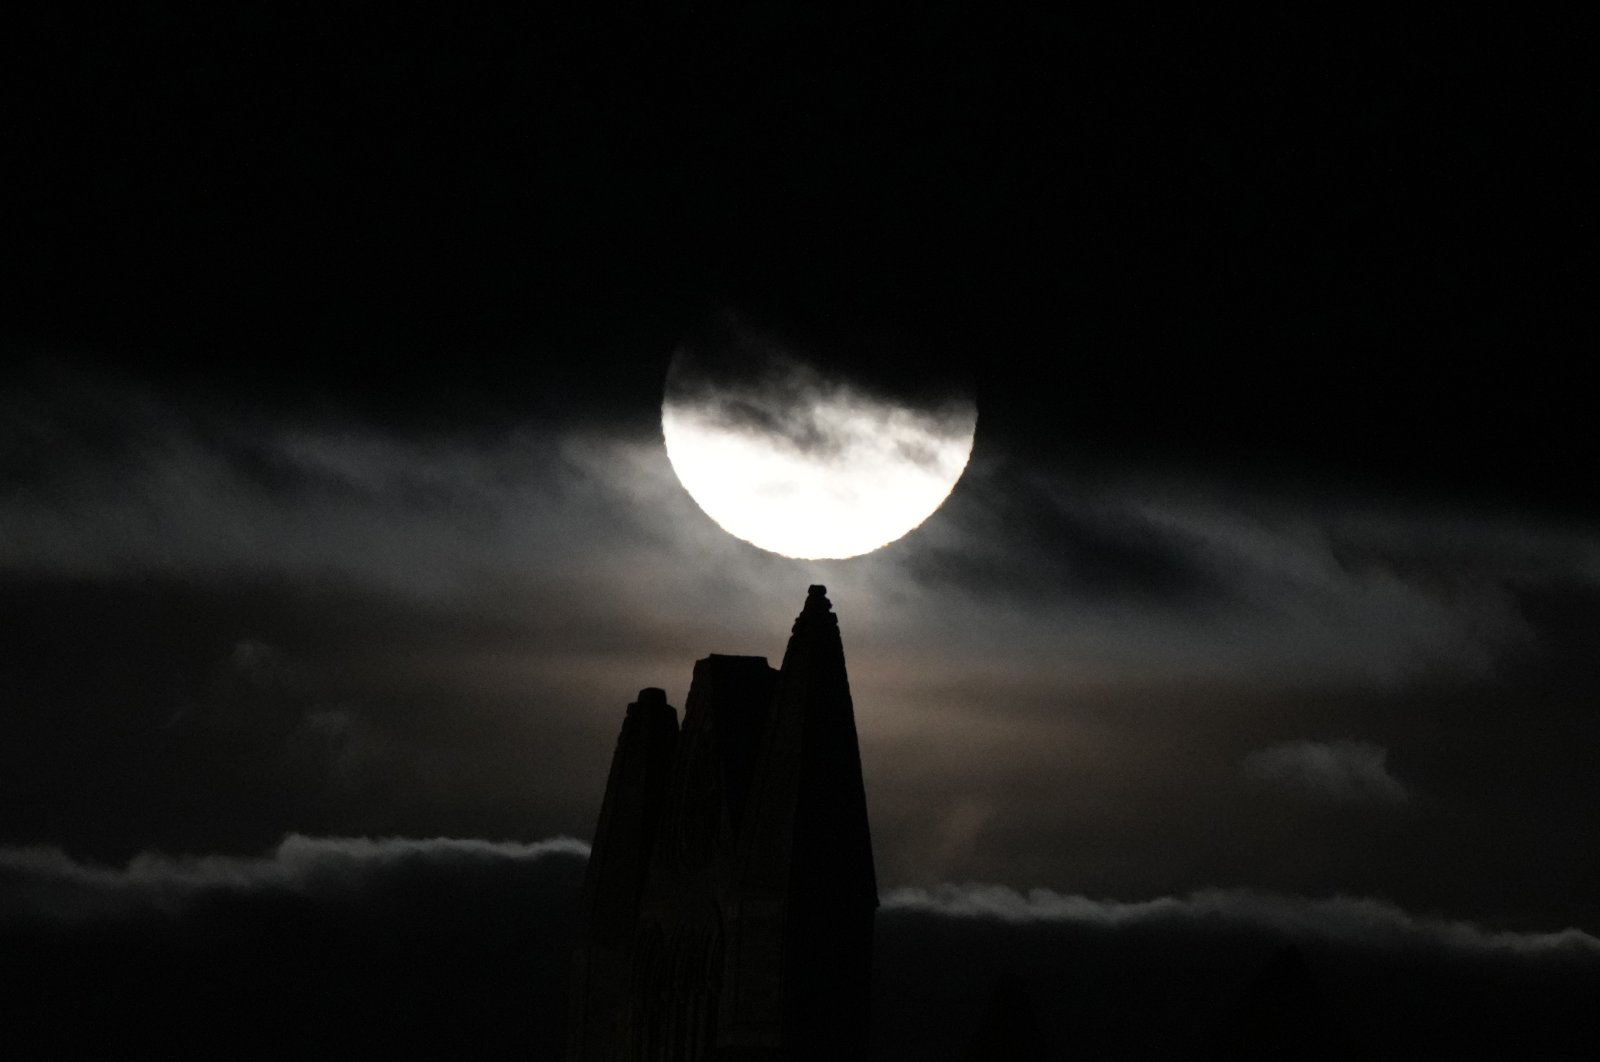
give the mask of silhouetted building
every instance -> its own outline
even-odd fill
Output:
[[[974,1041],[962,1057],[962,1062],[1043,1062],[1046,1054],[1028,987],[1017,973],[1009,970],[997,979],[988,1007]]]
[[[570,1057],[577,1062],[763,1062],[865,1058],[873,917],[878,903],[856,729],[837,620],[822,586],[812,586],[778,671],[763,658],[713,655],[696,662],[681,731],[661,689],[645,689],[629,707],[615,751],[585,884],[583,934],[576,962]]]
[[[1324,1006],[1301,949],[1289,943],[1279,948],[1263,969],[1258,972],[1242,999],[1212,1036],[1200,1056],[1206,1062],[1340,1062],[1363,1057],[1346,1038]]]

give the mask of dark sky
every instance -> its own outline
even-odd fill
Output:
[[[1282,936],[1301,942],[1330,993],[1434,971],[1459,999],[1541,999],[1558,1034],[1600,980],[1600,786],[1600,508],[1594,488],[1595,78],[1560,26],[1360,20],[1342,8],[1274,15],[1009,15],[930,3],[910,13],[774,3],[506,15],[287,12],[260,4],[18,16],[10,42],[0,282],[0,917],[9,939],[60,957],[43,992],[90,993],[144,948],[192,990],[219,953],[272,951],[252,903],[309,938],[333,926],[362,948],[385,935],[348,912],[370,890],[405,922],[438,897],[481,896],[484,912],[513,912],[522,880],[546,921],[507,923],[524,952],[469,947],[496,936],[490,915],[435,927],[435,953],[517,968],[544,1011],[495,1002],[481,1048],[558,1040],[559,926],[578,850],[538,844],[590,836],[621,711],[643,685],[682,705],[693,660],[712,652],[777,655],[809,582],[829,585],[850,664],[893,971],[950,934],[973,993],[1013,953],[1054,1037],[1129,1058],[1111,1007],[1089,1007],[1069,951],[1132,970],[1130,955],[1165,954],[1220,993],[1145,1029],[1213,1029]],[[763,553],[718,530],[677,486],[660,444],[659,407],[669,360],[734,320],[869,388],[970,386],[980,413],[973,463],[943,510],[899,543],[855,561],[798,562]],[[1438,1030],[1368,999],[1336,1020],[1369,1046],[1408,1020],[1419,1044]],[[397,860],[349,838],[440,838]],[[1128,999],[1174,998],[1169,985],[1129,975]],[[881,1012],[910,1029],[891,982]],[[239,991],[266,994],[266,962]]]

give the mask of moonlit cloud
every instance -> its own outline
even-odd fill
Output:
[[[1248,753],[1242,762],[1246,773],[1254,778],[1336,801],[1404,803],[1410,799],[1409,790],[1387,769],[1387,749],[1367,742],[1351,741],[1320,742],[1296,741],[1277,744]]]
[[[27,483],[0,500],[0,564],[13,571],[96,577],[163,573],[185,578],[335,579],[441,602],[470,601],[515,589],[562,595],[638,619],[668,601],[693,602],[696,616],[727,615],[731,631],[772,609],[787,611],[795,587],[816,580],[850,588],[852,618],[891,623],[908,639],[937,633],[982,653],[1053,659],[1067,646],[1076,672],[1090,659],[1097,674],[1252,676],[1272,681],[1360,678],[1389,685],[1435,671],[1481,674],[1536,640],[1515,596],[1525,585],[1595,584],[1600,542],[1576,529],[1476,522],[1447,514],[1331,505],[1323,510],[1157,479],[1083,483],[1068,469],[1022,475],[999,453],[974,462],[951,499],[915,534],[865,558],[800,565],[748,549],[706,521],[680,486],[659,440],[631,438],[593,428],[550,431],[529,424],[489,433],[402,438],[366,424],[242,419],[140,390],[75,378],[6,401],[0,451],[31,456]],[[875,406],[875,416],[904,420],[906,437],[944,438],[937,414]],[[839,395],[837,408],[862,439],[876,438],[859,396]],[[960,627],[941,621],[959,599]]]
[[[662,424],[667,453],[678,478],[706,513],[732,535],[791,558],[847,558],[876,549],[905,535],[942,504],[961,475],[971,453],[977,410],[969,404],[931,414],[817,382],[792,395],[785,390],[717,397],[704,405],[670,400],[663,409]],[[761,411],[756,425],[729,422],[723,412],[729,405]]]
[[[1182,897],[1167,897],[1131,903],[1087,898],[1040,889],[1022,892],[1004,886],[968,884],[892,891],[882,898],[885,912],[926,912],[954,918],[983,919],[1015,924],[1044,923],[1133,929],[1141,926],[1200,927],[1219,924],[1271,931],[1290,939],[1355,947],[1438,950],[1464,954],[1571,955],[1600,961],[1600,938],[1571,927],[1552,932],[1511,932],[1486,929],[1473,923],[1418,916],[1382,900],[1340,896],[1318,899],[1236,890],[1206,890]]]
[[[288,831],[513,834],[532,807],[540,833],[590,831],[622,708],[641,686],[660,685],[681,708],[693,660],[712,651],[775,656],[809,583],[828,584],[844,630],[884,882],[918,884],[973,875],[1119,894],[1143,880],[1171,895],[1226,879],[1294,892],[1320,873],[1303,817],[1325,814],[1316,800],[1280,801],[1273,787],[1393,808],[1412,787],[1430,799],[1393,828],[1481,798],[1469,778],[1508,709],[1495,677],[1557,650],[1537,593],[1585,617],[1597,545],[1582,528],[1330,499],[1316,506],[1214,483],[1126,475],[1088,480],[1066,467],[1021,469],[998,446],[978,455],[947,504],[895,546],[847,561],[795,562],[746,545],[707,521],[681,487],[650,424],[518,425],[405,437],[358,419],[233,416],[201,402],[79,379],[10,396],[0,450],[28,457],[26,482],[0,499],[0,561],[67,644],[87,630],[107,641],[102,671],[14,667],[26,733],[5,763],[13,811],[51,840],[88,807],[108,859],[144,844],[259,847]],[[1387,780],[1358,757],[1251,778],[1240,761],[1286,734],[1367,735],[1405,769]],[[1389,870],[1337,885],[1452,907],[1399,858],[1409,840],[1316,834],[1321,852]],[[156,736],[106,747],[94,788],[72,754],[67,716],[41,708],[69,701],[100,727],[153,727]],[[1576,785],[1584,766],[1562,759],[1553,728],[1527,751],[1508,800],[1535,784]],[[1498,909],[1471,837],[1451,841],[1453,893],[1471,915]],[[220,826],[179,834],[169,808],[191,791],[210,793]],[[1531,867],[1575,850],[1564,823],[1526,837]],[[1434,739],[1437,711],[1474,711],[1478,723]],[[50,613],[59,586],[103,587]],[[41,786],[76,796],[44,808],[25,799]],[[1226,820],[1247,843],[1229,843],[1200,823]]]
[[[44,918],[72,921],[121,916],[140,910],[178,911],[221,894],[289,894],[345,900],[370,890],[383,878],[400,879],[426,868],[430,873],[494,874],[497,867],[586,858],[590,847],[580,840],[561,837],[530,843],[456,839],[317,837],[289,834],[266,856],[175,856],[153,851],[142,852],[121,867],[83,863],[55,847],[0,847],[0,919],[25,920]]]
[[[146,851],[118,867],[85,863],[53,847],[0,847],[0,917],[70,919],[127,915],[138,910],[177,910],[221,893],[290,894],[346,903],[391,881],[406,880],[418,874],[494,875],[501,869],[586,860],[589,844],[565,836],[527,843],[448,838],[315,837],[291,834],[262,856],[185,856]],[[1097,899],[1043,889],[1022,891],[1001,885],[968,883],[888,890],[882,897],[882,916],[892,919],[916,914],[1021,925],[1030,923],[1130,930],[1153,927],[1205,929],[1220,926],[1269,931],[1288,939],[1361,948],[1445,951],[1477,955],[1574,956],[1600,961],[1600,939],[1578,928],[1539,932],[1493,930],[1474,923],[1413,914],[1392,903],[1370,898],[1339,896],[1319,899],[1234,889],[1215,889],[1134,902]]]

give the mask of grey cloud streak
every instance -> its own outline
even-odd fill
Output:
[[[1369,742],[1345,741],[1325,742],[1297,741],[1280,743],[1248,753],[1243,762],[1244,769],[1251,777],[1337,801],[1372,801],[1401,804],[1411,800],[1411,792],[1387,769],[1387,750]]]
[[[752,378],[746,373],[720,375],[697,366],[691,354],[682,351],[674,360],[666,385],[666,403],[679,415],[722,430],[757,436],[772,445],[816,458],[841,458],[860,441],[841,433],[841,421],[852,418],[863,423],[886,423],[896,416],[914,422],[922,432],[939,437],[970,438],[976,419],[976,406],[965,395],[929,402],[905,394],[873,394],[842,379],[829,378],[813,366],[793,356],[769,353],[758,358],[764,368]],[[939,457],[925,446],[902,443],[897,452],[906,460],[925,466],[937,465]]]
[[[1145,674],[1249,674],[1268,678],[1355,677],[1390,684],[1439,668],[1479,672],[1536,638],[1516,606],[1517,587],[1555,581],[1591,586],[1600,567],[1600,543],[1580,530],[1475,523],[1466,517],[1342,506],[1291,506],[1266,496],[1233,502],[1219,489],[1134,478],[1108,484],[1015,469],[1000,455],[979,455],[944,510],[900,544],[862,559],[796,565],[733,542],[707,521],[678,486],[656,440],[620,438],[601,429],[556,435],[531,426],[489,435],[443,434],[421,441],[354,424],[229,423],[221,411],[193,410],[146,393],[83,381],[19,398],[1,449],[30,468],[27,483],[0,501],[0,563],[14,570],[97,576],[150,571],[200,578],[251,576],[340,579],[440,600],[482,596],[489,587],[564,588],[577,600],[593,600],[596,577],[625,610],[652,611],[627,588],[646,588],[654,598],[698,602],[701,616],[745,595],[753,615],[787,607],[793,584],[830,576],[904,631],[928,633],[959,594],[975,650],[1001,649],[1036,658],[1045,643],[1072,645],[1075,656]]]
[[[1270,681],[1359,679],[1387,686],[1438,672],[1481,676],[1502,656],[1528,650],[1538,639],[1517,604],[1523,587],[1591,584],[1600,541],[1578,528],[1478,525],[1469,518],[1394,507],[1382,512],[1356,498],[1314,506],[1213,486],[1134,476],[1118,482],[1081,481],[1067,469],[1051,475],[1015,469],[1002,459],[968,474],[973,482],[952,501],[960,510],[930,534],[928,548],[907,561],[921,579],[983,595],[985,587],[1002,587],[1016,613],[1100,657],[1143,669],[1195,674],[1248,673]]]
[[[884,911],[931,913],[951,918],[982,919],[1012,924],[1047,923],[1118,929],[1159,926],[1213,929],[1220,925],[1269,931],[1289,939],[1349,947],[1446,951],[1465,955],[1574,956],[1600,962],[1600,939],[1573,926],[1552,932],[1520,932],[1489,930],[1474,923],[1419,916],[1379,899],[1340,896],[1320,899],[1238,890],[1205,890],[1188,895],[1133,902],[1102,900],[1038,889],[1022,892],[1007,886],[968,884],[892,890],[883,897]]]
[[[522,843],[465,838],[321,837],[290,834],[264,856],[178,855],[143,851],[120,867],[86,863],[54,847],[0,847],[0,921],[43,919],[71,922],[132,916],[151,911],[177,912],[214,894],[285,894],[348,903],[388,879],[405,879],[419,872],[474,877],[507,868],[587,859],[589,844],[567,836]],[[1125,902],[1038,889],[1023,891],[1003,885],[967,883],[887,890],[881,899],[884,916],[915,914],[1023,925],[1034,923],[1125,929],[1162,925],[1207,930],[1223,924],[1276,933],[1292,939],[1378,949],[1436,949],[1472,955],[1580,956],[1600,962],[1600,938],[1573,927],[1547,933],[1491,930],[1474,923],[1417,915],[1379,899],[1345,896],[1318,899],[1235,889],[1209,889],[1187,895]]]
[[[156,851],[141,852],[121,867],[81,862],[56,847],[0,847],[0,921],[48,919],[72,922],[126,917],[144,912],[177,913],[219,894],[284,895],[349,901],[385,878],[404,877],[421,869],[434,873],[494,874],[497,867],[588,856],[589,845],[576,839],[561,837],[528,843],[446,838],[313,837],[291,833],[264,857],[224,855],[176,856]]]

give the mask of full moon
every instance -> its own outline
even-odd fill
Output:
[[[843,559],[870,552],[897,540],[921,524],[942,505],[961,476],[971,455],[977,420],[976,405],[962,397],[931,404],[899,401],[830,378],[797,359],[770,359],[763,375],[734,380],[697,379],[693,386],[675,385],[679,361],[675,361],[661,412],[666,452],[677,477],[701,509],[727,532],[762,549],[795,559]]]

